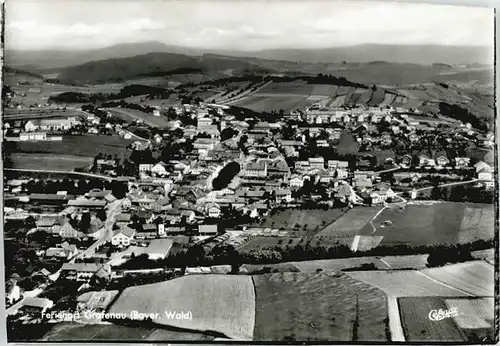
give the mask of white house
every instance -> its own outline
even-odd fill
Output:
[[[21,292],[20,288],[15,280],[10,280],[7,282],[7,286],[5,294],[6,294],[6,298],[10,305],[17,301],[21,298]]]
[[[219,218],[221,213],[221,209],[220,208],[217,204],[213,203],[214,204],[209,204],[207,207],[208,214],[210,218]]]
[[[295,177],[290,179],[289,183],[291,188],[300,188],[302,187],[304,183],[303,179],[297,176]]]
[[[166,164],[160,161],[161,162],[156,163],[151,169],[151,172],[157,175],[158,175],[162,176],[167,174],[166,168]]]
[[[118,246],[129,246],[135,234],[135,230],[129,227],[125,226],[115,231],[113,235],[111,240],[113,245]]]
[[[153,164],[139,164],[139,172],[142,173],[151,172],[151,171],[154,166]]]

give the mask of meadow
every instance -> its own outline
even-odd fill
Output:
[[[292,230],[296,229],[298,230],[317,231],[336,220],[346,212],[341,209],[315,210],[285,209],[287,210],[277,211],[275,214],[265,217],[258,227],[267,228],[275,228],[287,230]]]
[[[432,310],[446,309],[447,308],[443,300],[439,297],[406,297],[398,299],[400,310],[401,319],[406,341],[411,342],[422,342],[426,341],[433,342],[458,342],[467,340],[460,330],[455,324],[452,318],[448,318],[438,321],[429,320],[429,312]]]
[[[472,242],[479,239],[486,240],[492,239],[494,235],[494,214],[492,205],[487,205],[460,203],[448,203],[437,203],[433,205],[407,205],[403,210],[397,209],[385,209],[373,222],[377,232],[374,232],[372,225],[366,225],[359,234],[383,236],[382,245],[395,245],[399,244],[416,245],[443,245]],[[390,225],[383,225],[387,221],[391,221]]]
[[[137,120],[142,120],[146,124],[150,126],[155,127],[163,128],[168,126],[168,118],[164,116],[154,116],[151,114],[146,113],[138,110],[125,108],[109,108],[108,110],[115,116],[128,122],[131,122]]]
[[[23,153],[13,153],[8,155],[12,163],[11,167],[5,167],[7,168],[30,169],[40,170],[49,168],[52,170],[71,171],[77,167],[90,167],[93,163],[94,157],[87,156],[65,155],[57,155],[34,153],[29,154]]]
[[[100,152],[104,154],[119,155],[127,155],[127,146],[134,142],[134,140],[128,140],[115,135],[111,136],[99,135],[86,135],[76,136],[63,136],[62,141],[44,142],[42,146],[40,142],[17,142],[13,143],[13,148],[12,152],[19,153],[39,153],[59,155],[68,155],[75,156],[94,157]]]
[[[256,308],[254,340],[261,341],[387,341],[388,337],[386,333],[387,305],[386,298],[382,291],[341,274],[325,273],[298,273],[288,272],[252,276],[255,287],[256,297]]]
[[[161,317],[151,319],[156,323],[173,327],[197,331],[205,331],[209,330],[223,334],[230,338],[251,340],[253,335],[255,307],[255,297],[252,282],[250,276],[209,275],[191,275],[164,282],[126,288],[110,308],[108,312],[129,314],[133,310],[150,313],[158,313]],[[167,319],[164,311],[191,312],[193,319]]]

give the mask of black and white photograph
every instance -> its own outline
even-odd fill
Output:
[[[495,46],[495,8],[489,7],[428,3],[412,1],[176,0],[153,1],[7,0],[3,5],[2,143],[3,181],[3,261],[7,342],[159,343],[389,344],[393,343],[448,344],[493,344],[498,342],[497,279],[498,271]]]

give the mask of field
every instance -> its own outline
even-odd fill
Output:
[[[481,259],[484,260],[489,263],[494,265],[495,257],[495,249],[491,248],[492,249],[473,251],[472,254],[473,258],[477,259]]]
[[[376,214],[381,208],[379,207],[359,207],[350,210],[345,214],[319,232],[316,236],[329,237],[347,237],[359,234],[359,232]]]
[[[178,328],[201,331],[211,330],[225,335],[230,338],[247,340],[252,338],[255,318],[255,297],[252,282],[250,276],[205,275],[191,275],[164,282],[127,288],[121,294],[117,300],[110,308],[108,312],[129,314],[133,310],[148,313],[159,313],[152,320],[156,323]],[[165,311],[191,312],[193,319],[170,319],[165,316]]]
[[[142,120],[146,124],[152,127],[157,127],[162,128],[168,126],[168,121],[167,117],[163,116],[154,116],[151,114],[146,113],[138,110],[125,108],[109,108],[108,110],[115,116],[126,121],[131,122],[135,120]]]
[[[415,269],[426,268],[427,260],[428,255],[410,255],[408,256],[389,256],[383,257],[378,260],[382,261],[385,264],[391,269]]]
[[[278,211],[273,215],[267,216],[261,224],[256,227],[268,228],[266,227],[290,230],[295,229],[295,225],[299,225],[298,229],[311,231],[318,230],[341,217],[343,213],[342,209],[320,210],[309,210],[287,209],[282,211]]]
[[[454,318],[458,326],[463,329],[493,328],[494,316],[494,297],[489,298],[454,299],[445,299],[445,302],[448,309],[455,308],[460,312],[458,316]]]
[[[418,341],[445,342],[458,342],[466,340],[460,329],[457,327],[452,318],[448,318],[438,321],[429,320],[429,314],[431,310],[447,309],[443,300],[438,297],[416,297],[407,297],[398,299],[400,308],[400,314],[406,341],[413,342]]]
[[[375,265],[380,270],[387,269],[387,266],[376,257],[353,257],[355,258],[339,259],[315,260],[308,261],[288,262],[302,272],[316,272],[316,270],[320,269],[324,271],[336,271],[340,270],[356,268],[364,265],[371,264]]]
[[[255,285],[256,297],[256,314],[254,340],[263,341],[387,341],[386,327],[387,309],[387,303],[385,295],[379,290],[363,283],[352,279],[344,275],[339,275],[303,273],[277,273],[252,276]]]
[[[432,279],[415,270],[403,270],[399,271],[371,271],[349,272],[350,277],[363,281],[381,289],[389,296],[402,297],[425,297],[448,296],[452,297],[459,296],[470,296],[467,292],[448,286],[444,285],[439,282]]]
[[[108,154],[121,156],[127,154],[127,146],[134,142],[134,140],[127,140],[118,136],[83,135],[85,136],[63,136],[62,141],[44,142],[17,142],[13,143],[13,148],[12,152],[19,153],[42,153],[60,155],[65,155],[89,157],[94,157],[100,152],[107,155]]]
[[[385,209],[372,224],[377,228],[373,235],[384,236],[381,245],[407,244],[412,245],[451,244],[467,242],[479,239],[490,240],[494,235],[493,210],[491,205],[476,205],[461,203],[437,203],[433,205],[407,205],[404,210],[394,209]],[[362,231],[363,236],[373,234],[373,228],[368,224]],[[386,221],[391,221],[391,225],[382,225]]]
[[[292,247],[297,245],[302,241],[302,237],[282,237],[260,236],[252,237],[249,240],[238,247],[238,251],[243,252],[248,252],[254,250],[259,250],[269,248],[273,248],[277,246],[284,247],[288,246]]]
[[[11,120],[20,120],[37,119],[57,117],[82,117],[85,113],[76,109],[65,109],[67,110],[59,109],[45,108],[39,109],[35,108],[25,109],[9,109],[5,109],[4,118],[6,121]]]
[[[317,86],[319,85],[308,84],[303,81],[295,81],[291,82],[281,83],[272,82],[267,85],[263,88],[258,91],[257,95],[262,94],[295,94],[307,96],[311,94],[323,95],[325,90],[328,90],[328,87],[324,88]],[[331,95],[327,93],[326,96]]]
[[[46,154],[46,155],[31,153],[33,154],[17,153],[13,153],[9,155],[13,167],[7,167],[5,168],[35,169],[37,170],[50,168],[52,170],[71,171],[77,167],[84,167],[91,166],[93,162],[93,157],[70,155],[54,155]]]
[[[310,106],[316,101],[309,100],[309,102],[306,102],[307,95],[302,96],[298,95],[288,95],[284,94],[261,96],[260,94],[257,94],[244,98],[231,104],[236,106],[246,108],[255,111],[259,112],[268,111],[277,111],[282,110],[286,111],[292,109],[297,108],[296,105],[300,103],[304,106],[304,102],[309,103]]]
[[[491,265],[483,261],[471,261],[473,262],[468,262],[449,265],[442,267],[425,269],[420,272],[432,279],[437,280],[449,286],[458,288],[470,295],[477,296],[494,296],[494,267]]]
[[[157,328],[137,327],[133,327],[111,324],[91,324],[61,323],[55,325],[51,330],[44,335],[41,341],[65,341],[69,342],[82,340],[95,341],[105,340],[112,341],[112,340],[119,341],[125,340],[132,341],[157,340],[161,341],[174,340],[213,340],[213,337],[200,333],[173,331]]]
[[[493,238],[494,234],[495,214],[493,205],[482,205],[468,204],[464,212],[464,216],[460,225],[459,238],[459,243],[464,243],[471,242],[478,239]]]

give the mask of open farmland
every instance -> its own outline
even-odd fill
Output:
[[[360,230],[376,215],[381,208],[379,207],[359,207],[350,210],[342,216],[319,232],[316,236],[331,237],[343,237],[357,235]]]
[[[419,269],[427,267],[427,260],[428,254],[420,255],[396,256],[388,256],[378,259],[383,262],[388,268],[393,269]]]
[[[450,296],[471,296],[467,292],[445,285],[426,276],[415,270],[399,270],[397,271],[370,271],[350,272],[349,275],[356,279],[363,281],[381,289],[389,296],[401,297]]]
[[[474,296],[494,296],[494,267],[491,265],[483,261],[472,261],[469,262],[454,264],[436,268],[423,269],[421,272],[428,277],[443,283],[451,287],[455,287]]]
[[[372,235],[384,236],[381,245],[387,245],[403,244],[414,245],[451,244],[473,241],[480,239],[488,240],[493,238],[494,230],[492,205],[474,205],[463,203],[438,203],[431,205],[407,205],[404,210],[396,209],[385,209],[373,223],[377,231]],[[366,226],[361,233],[368,236],[374,231],[371,226]],[[477,208],[488,210],[482,214],[476,210]],[[476,227],[475,232],[470,233],[471,227]],[[391,225],[382,225],[386,221],[390,221]],[[471,207],[474,211],[468,211]]]
[[[287,210],[278,211],[273,215],[268,215],[258,227],[268,228],[266,227],[290,230],[297,228],[300,230],[305,230],[312,231],[317,230],[336,220],[344,214],[343,209],[317,210],[286,209]]]
[[[273,274],[257,275],[252,276],[254,282],[256,294],[256,314],[254,340],[259,341],[356,341],[387,341],[386,327],[387,317],[387,303],[385,295],[379,290],[363,283],[343,275],[310,273],[277,273]]]
[[[49,168],[53,170],[71,171],[77,167],[90,167],[93,163],[94,157],[87,156],[65,155],[56,155],[32,153],[33,154],[19,153],[13,153],[8,155],[12,163],[12,167],[7,167],[4,162],[5,168],[29,169],[33,169],[37,170]]]
[[[130,341],[159,340],[157,341],[174,340],[194,340],[198,341],[203,340],[213,340],[214,337],[203,334],[184,331],[174,331],[165,329],[142,327],[134,327],[112,324],[91,324],[69,323],[58,323],[49,331],[43,336],[42,341],[65,341],[69,342],[78,341],[114,341],[120,341],[125,340]]]
[[[257,95],[262,94],[295,94],[307,96],[311,94],[318,94],[318,92],[314,93],[313,90],[325,91],[320,89],[318,85],[309,84],[304,81],[294,81],[292,82],[286,82],[282,83],[276,82],[272,82],[268,84],[263,88],[258,91]],[[324,95],[320,92],[319,95]],[[328,96],[329,94],[325,94]]]
[[[43,142],[43,145],[39,142],[17,142],[13,143],[13,152],[28,153],[42,153],[60,155],[66,155],[94,157],[100,152],[104,154],[119,155],[125,155],[127,152],[127,146],[134,142],[134,140],[127,140],[121,137],[117,136],[83,135],[84,136],[63,136],[62,141]]]
[[[40,119],[58,117],[80,117],[87,114],[79,110],[74,109],[70,109],[44,108],[29,108],[27,109],[5,109],[3,116],[5,120],[19,120]]]
[[[432,310],[447,309],[443,299],[436,297],[406,297],[398,299],[399,303],[402,323],[406,341],[413,342],[417,341],[450,342],[458,342],[467,340],[451,318],[446,318],[439,321],[434,321],[429,319],[429,312]]]
[[[465,209],[461,224],[460,223],[459,242],[462,243],[472,242],[478,239],[484,239],[493,238],[494,234],[495,216],[493,204],[489,205],[484,205],[468,204]]]
[[[352,257],[354,258],[336,259],[314,260],[308,261],[288,262],[302,272],[315,272],[319,269],[326,271],[334,271],[357,268],[361,267],[363,265],[373,265],[377,268],[382,270],[387,269],[386,265],[376,257]]]
[[[493,296],[488,298],[470,298],[466,299],[462,298],[449,298],[443,299],[448,309],[456,308],[458,311],[458,315],[453,318],[456,324],[462,331],[469,341],[482,341],[486,339],[493,340],[495,323],[494,322],[494,314],[495,304]]]
[[[240,107],[247,108],[254,111],[258,112],[271,111],[288,110],[297,108],[296,105],[301,104],[301,106],[310,105],[316,102],[312,100],[306,101],[307,96],[293,95],[277,95],[263,96],[256,94],[237,101],[232,105]]]
[[[126,121],[131,122],[137,120],[142,120],[146,124],[150,126],[155,127],[163,128],[168,126],[168,121],[167,117],[161,116],[154,116],[151,114],[146,113],[138,110],[125,108],[109,108],[109,111],[115,116]]]
[[[129,316],[132,310],[148,313],[158,313],[156,317],[152,319],[154,323],[184,329],[200,331],[214,331],[225,335],[230,338],[251,340],[253,333],[255,314],[255,296],[251,278],[247,276],[203,275],[191,275],[164,282],[126,288],[108,311],[114,313],[123,313]],[[170,319],[165,316],[165,311],[191,312],[193,319]]]

